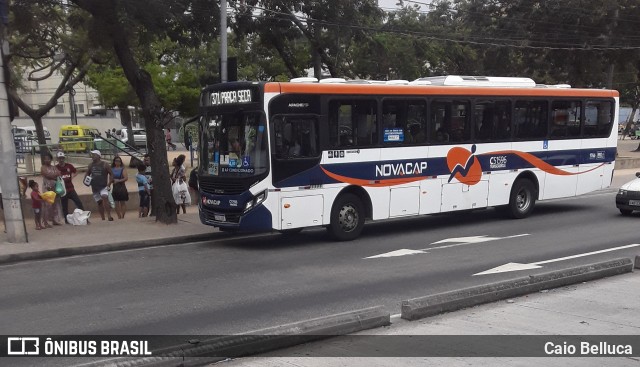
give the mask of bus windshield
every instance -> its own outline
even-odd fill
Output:
[[[202,148],[203,173],[214,176],[229,177],[246,177],[260,175],[266,172],[268,168],[268,157],[266,124],[264,114],[258,111],[252,112],[244,111],[226,114],[206,115],[203,121]]]

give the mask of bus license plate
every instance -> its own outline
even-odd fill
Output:
[[[632,206],[640,206],[640,200],[629,200],[629,205]]]
[[[219,214],[215,214],[214,216],[214,220],[222,222],[225,222],[226,220],[226,219],[224,214],[220,215]]]

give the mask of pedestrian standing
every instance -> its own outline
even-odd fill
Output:
[[[176,145],[172,143],[172,138],[170,129],[167,128],[166,130],[165,137],[168,148],[166,149],[170,150],[172,148],[175,152],[176,148]]]
[[[55,191],[55,186],[60,173],[56,167],[52,165],[53,155],[47,151],[42,155],[42,161],[41,174],[43,178],[43,183],[42,187],[44,192],[49,191]],[[45,223],[51,222],[55,225],[62,225],[63,223],[61,201],[60,195],[56,194],[54,202],[50,204],[46,201],[43,202],[42,212],[42,216]]]
[[[179,185],[186,182],[186,169],[183,164],[186,158],[184,154],[181,154],[176,158],[172,161],[173,169],[170,176],[172,183],[172,187],[175,185]],[[177,203],[176,214],[179,214],[181,207],[184,215],[186,212],[186,206],[185,197],[184,193],[181,194],[174,189],[174,201]]]
[[[149,216],[155,216],[154,210],[153,203],[154,194],[152,178],[152,169],[150,161],[150,156],[147,154],[145,154],[143,160],[144,165],[145,167],[144,174],[147,180],[149,188]]]
[[[109,184],[113,175],[111,168],[106,162],[101,161],[101,152],[98,150],[92,150],[91,155],[92,161],[89,165],[84,177],[91,176],[90,187],[91,185],[94,200],[97,202],[100,215],[101,215],[102,220],[105,220],[105,206],[106,208],[107,216],[109,221],[113,221],[111,214],[111,207],[108,200],[109,192]]]
[[[112,179],[113,187],[112,193],[115,204],[115,210],[119,219],[123,219],[126,212],[126,203],[129,198],[127,189],[125,183],[128,179],[128,174],[126,169],[123,164],[121,156],[115,156],[112,162],[111,168],[113,173]]]
[[[29,180],[28,184],[32,191],[30,196],[32,200],[32,209],[34,214],[34,218],[36,226],[36,230],[40,230],[46,228],[52,228],[46,221],[42,222],[41,219],[41,213],[43,200],[40,196],[39,187],[38,183],[33,180]]]
[[[72,181],[77,175],[77,170],[73,165],[67,162],[64,152],[60,151],[57,154],[58,163],[56,167],[60,173],[60,175],[64,182],[66,191],[66,195],[61,198],[62,209],[65,223],[68,223],[67,216],[69,214],[68,205],[69,200],[72,200],[77,208],[84,211],[83,205],[76,191]]]
[[[150,186],[147,179],[145,175],[145,171],[146,167],[143,163],[138,166],[138,172],[136,175],[136,181],[138,186],[139,200],[139,217],[147,217],[149,212],[150,192]]]

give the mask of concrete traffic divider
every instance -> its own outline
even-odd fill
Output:
[[[540,291],[546,289],[555,288],[567,285],[625,273],[632,272],[634,265],[630,258],[623,258],[615,260],[608,261],[535,275],[529,276],[447,292],[401,301],[401,318],[407,320],[414,320],[460,309]]]
[[[144,357],[121,357],[80,364],[85,367],[125,366],[129,367],[140,366],[189,366],[202,365],[230,358],[235,358],[257,354],[337,336],[345,335],[364,330],[390,325],[390,314],[384,311],[382,305],[369,308],[327,316],[265,329],[258,330],[243,334],[219,336],[204,340],[194,340],[152,351],[152,356]]]

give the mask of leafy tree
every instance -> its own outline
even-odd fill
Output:
[[[217,6],[213,1],[201,0],[183,0],[171,1],[157,0],[124,2],[115,0],[72,0],[72,2],[89,14],[88,21],[90,35],[95,42],[107,49],[113,50],[126,78],[136,94],[141,104],[145,123],[148,149],[151,160],[154,186],[153,205],[157,220],[164,223],[177,223],[177,218],[174,201],[171,191],[164,133],[164,128],[171,120],[173,113],[164,106],[151,74],[146,67],[153,52],[152,43],[166,37],[194,47],[207,37],[211,37],[216,28],[211,26]],[[212,15],[208,13],[202,9],[211,9]]]
[[[46,144],[42,120],[43,116],[56,106],[59,98],[63,96],[71,90],[73,86],[81,81],[92,63],[89,52],[92,49],[85,34],[81,32],[71,32],[68,26],[76,13],[73,9],[66,9],[61,6],[60,2],[52,0],[39,0],[37,6],[33,5],[33,0],[15,0],[10,5],[9,41],[12,52],[8,59],[13,75],[8,93],[12,101],[26,114],[32,119],[36,128],[38,144]],[[43,105],[33,108],[20,98],[16,89],[25,88],[21,83],[22,78],[26,76],[26,80],[38,82],[48,78],[57,73],[62,75],[61,81],[49,100]],[[42,149],[43,153],[49,149]]]
[[[103,104],[107,107],[117,107],[120,112],[122,123],[127,129],[128,141],[133,143],[134,139],[131,115],[128,106],[139,106],[139,102],[133,90],[125,77],[121,68],[110,64],[104,64],[102,65],[94,65],[89,71],[85,80],[87,84],[98,91]]]
[[[369,39],[369,27],[379,25],[383,15],[375,0],[340,1],[336,0],[307,0],[303,1],[283,0],[247,0],[245,8],[240,8],[239,14],[236,18],[238,34],[255,33],[259,34],[261,43],[278,51],[291,76],[298,76],[302,74],[301,68],[313,66],[315,75],[320,78],[324,67],[333,76],[354,76],[351,64],[350,50],[352,46]],[[298,43],[305,40],[305,46],[313,58],[300,55]],[[254,15],[257,10],[262,11],[260,15]]]

